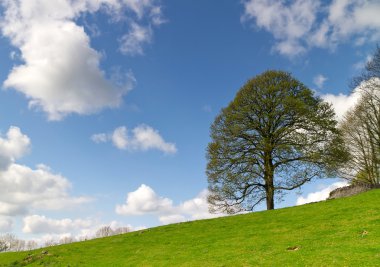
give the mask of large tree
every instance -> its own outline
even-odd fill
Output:
[[[350,155],[350,159],[346,165],[341,169],[341,175],[353,182],[358,182],[370,184],[380,184],[380,49],[378,46],[372,58],[368,63],[367,63],[362,74],[353,79],[353,85],[355,93],[359,95],[359,99],[355,107],[346,114],[340,127],[344,135],[344,139],[347,145]]]
[[[266,201],[267,209],[274,209],[274,196],[280,196],[285,192],[299,187],[315,178],[323,177],[334,172],[347,158],[340,133],[337,129],[333,108],[319,98],[314,96],[312,91],[288,73],[280,71],[268,71],[248,81],[238,92],[235,98],[216,118],[211,127],[211,142],[208,146],[207,155],[208,160],[207,171],[210,195],[208,199],[211,211],[215,212],[219,211],[233,213],[245,210],[251,210],[262,201]]]

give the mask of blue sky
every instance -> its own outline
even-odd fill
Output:
[[[21,238],[43,240],[70,235],[76,237],[93,234],[101,225],[128,226],[135,229],[188,220],[212,217],[208,212],[205,198],[207,185],[205,152],[209,140],[209,128],[218,112],[230,102],[238,90],[248,79],[269,69],[287,70],[323,98],[333,104],[339,119],[345,111],[355,103],[357,96],[351,93],[348,85],[351,78],[359,73],[380,39],[379,1],[361,0],[314,1],[310,0],[280,1],[247,0],[243,1],[107,0],[1,0],[0,76],[2,87],[0,94],[0,232],[12,232]],[[309,201],[323,199],[331,188],[338,186],[336,178],[314,182],[304,187],[301,193],[291,192],[277,206],[291,206]]]

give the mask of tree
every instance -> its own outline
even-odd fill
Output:
[[[8,250],[9,248],[9,247],[6,241],[2,240],[0,240],[0,252],[3,252]]]
[[[342,132],[350,154],[350,158],[347,164],[340,170],[343,177],[353,182],[358,182],[375,185],[380,183],[380,49],[378,46],[372,58],[367,64],[362,74],[353,79],[354,92],[359,94],[359,99],[355,107],[346,114],[340,127]]]
[[[208,164],[207,173],[210,194],[208,200],[212,212],[220,211],[230,213],[235,213],[244,210],[252,210],[258,204],[265,200],[267,209],[274,209],[274,196],[282,196],[284,192],[300,187],[312,179],[334,174],[337,168],[346,160],[347,156],[340,133],[337,129],[333,108],[319,98],[314,96],[312,91],[295,79],[288,73],[280,71],[268,71],[248,81],[238,92],[235,98],[216,118],[211,127],[211,141],[208,146],[207,153]]]
[[[114,235],[114,233],[111,227],[109,226],[104,226],[100,228],[96,231],[95,235],[97,238],[106,237]]]
[[[1,245],[5,251],[20,251],[24,250],[25,246],[25,241],[23,240],[18,239],[14,234],[10,234],[8,233],[1,236],[0,237],[0,243],[3,245]]]
[[[59,244],[68,244],[76,242],[75,238],[71,236],[65,236],[61,238],[60,237]]]
[[[30,241],[27,241],[26,245],[26,249],[29,250],[33,250],[38,248],[38,244],[37,242],[33,240],[28,240]]]
[[[117,235],[124,234],[130,232],[130,228],[128,227],[119,227],[117,228],[113,231],[114,236],[115,235]]]

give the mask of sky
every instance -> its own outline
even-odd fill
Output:
[[[101,226],[108,225],[112,227],[127,226],[134,230],[171,223],[214,217],[207,209],[206,147],[210,141],[209,132],[210,126],[221,109],[227,106],[247,80],[269,69],[285,70],[312,89],[316,95],[333,104],[339,121],[358,98],[349,87],[350,80],[362,70],[380,39],[380,2],[376,0],[337,0],[329,1],[307,0],[284,1],[266,0],[66,0],[0,0],[0,81],[0,233],[11,232],[24,239],[41,241],[69,236],[77,238],[92,235]],[[287,195],[275,207],[286,207],[324,199],[332,189],[346,183],[334,177],[315,181]]]

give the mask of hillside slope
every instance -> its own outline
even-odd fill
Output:
[[[374,190],[353,197],[327,201],[295,207],[208,220],[204,220],[159,227],[112,237],[47,248],[29,252],[0,254],[0,266],[380,266],[380,190]]]

